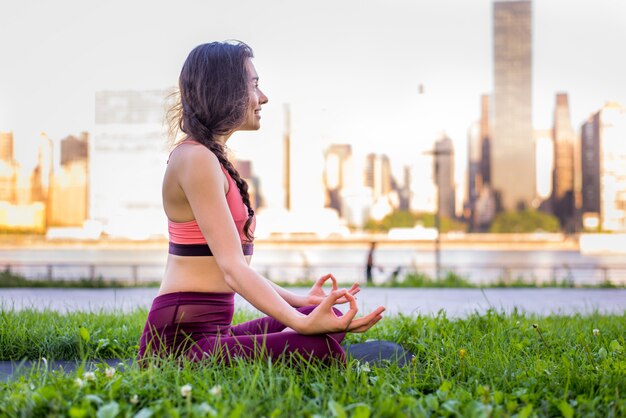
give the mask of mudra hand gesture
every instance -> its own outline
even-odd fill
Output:
[[[299,333],[306,334],[333,333],[340,332],[365,332],[382,319],[382,314],[386,308],[382,306],[365,316],[354,319],[358,311],[356,300],[346,289],[332,291],[308,316],[302,316],[303,326],[299,329]],[[344,297],[349,303],[349,310],[343,315],[337,314],[336,310],[333,306],[339,302]]]
[[[307,305],[319,305],[328,295],[323,288],[324,283],[329,279],[332,281],[332,290],[333,292],[338,290],[338,286],[336,278],[331,274],[327,274],[317,279],[307,296]],[[357,294],[361,290],[357,281],[346,292],[353,296]],[[344,295],[336,300],[335,304],[343,304],[349,301]]]

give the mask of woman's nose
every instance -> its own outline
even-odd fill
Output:
[[[263,92],[259,90],[260,95],[259,98],[259,102],[260,104],[264,104],[268,102],[268,98]]]

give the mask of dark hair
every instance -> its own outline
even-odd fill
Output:
[[[181,70],[177,103],[168,112],[171,136],[179,130],[191,138],[201,143],[216,155],[220,163],[227,171],[236,184],[248,211],[248,219],[245,224],[243,230],[248,240],[252,241],[253,237],[249,229],[255,212],[251,206],[247,183],[243,180],[234,166],[228,159],[224,147],[214,139],[214,135],[225,135],[231,133],[244,121],[249,103],[249,81],[245,64],[247,59],[253,57],[253,50],[240,40],[202,44],[194,48],[188,56]]]

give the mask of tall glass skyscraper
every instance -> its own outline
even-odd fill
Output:
[[[530,207],[536,195],[535,176],[535,153],[533,140],[532,119],[531,75],[532,59],[531,41],[532,37],[531,22],[531,1],[496,1],[493,8],[494,62],[494,74],[493,135],[490,146],[491,174],[490,184],[499,197],[500,207],[505,210],[514,210],[521,206]]]

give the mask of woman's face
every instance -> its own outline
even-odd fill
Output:
[[[260,117],[261,106],[266,103],[267,103],[268,99],[265,95],[259,88],[258,84],[259,80],[257,73],[251,59],[249,57],[246,61],[246,70],[248,78],[249,103],[245,118],[242,124],[239,128],[239,130],[258,130],[260,127],[260,123],[261,115]]]

